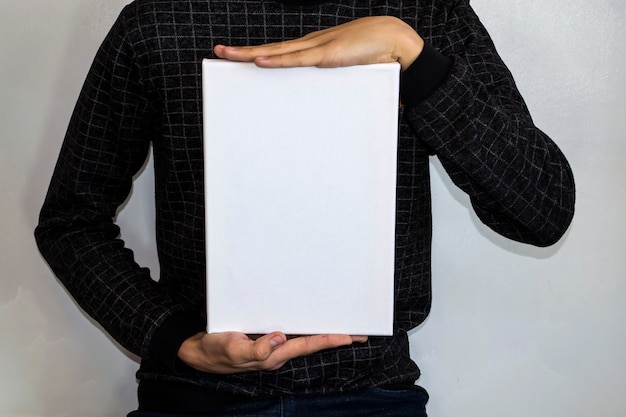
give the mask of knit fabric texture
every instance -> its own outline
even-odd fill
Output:
[[[425,320],[431,304],[431,210],[428,160],[436,154],[454,182],[469,195],[476,213],[485,224],[508,238],[540,246],[552,244],[566,231],[574,211],[574,182],[568,163],[556,145],[534,124],[512,78],[467,0],[349,0],[295,3],[264,0],[136,0],[123,10],[95,57],[69,125],[36,231],[39,248],[56,275],[84,310],[123,346],[142,357],[139,379],[181,381],[219,391],[255,396],[347,392],[370,386],[414,382],[420,374],[417,365],[410,359],[407,332]],[[401,109],[399,121],[394,336],[369,338],[368,343],[328,350],[291,360],[277,371],[224,375],[200,373],[184,366],[173,369],[154,353],[153,336],[172,317],[196,317],[201,324],[205,313],[205,268],[201,79],[201,60],[214,57],[213,45],[246,45],[280,41],[370,15],[394,15],[412,26],[435,49],[452,60],[452,67],[443,84],[426,98]],[[153,278],[148,270],[136,264],[131,250],[125,247],[113,218],[131,190],[132,179],[146,159],[151,145],[154,157],[157,246],[162,274]]]

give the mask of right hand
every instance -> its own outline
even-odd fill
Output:
[[[200,332],[184,341],[178,352],[178,357],[190,367],[203,372],[218,374],[226,374],[241,373],[251,371],[276,370],[283,366],[288,360],[320,351],[326,349],[349,345],[355,342],[367,342],[367,336],[325,335],[301,336],[289,339],[282,332],[274,332],[260,337],[254,340],[242,333],[230,332],[211,334]]]

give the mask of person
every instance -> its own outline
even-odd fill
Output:
[[[558,146],[535,126],[509,72],[467,0],[372,0],[365,2],[350,0],[136,0],[124,8],[96,55],[73,113],[35,232],[38,247],[52,269],[80,306],[124,347],[140,356],[137,416],[177,415],[424,416],[427,393],[415,384],[420,374],[409,353],[407,332],[425,320],[431,303],[431,214],[428,159],[437,156],[455,184],[468,194],[477,216],[489,227],[510,239],[538,246],[554,245],[566,231],[573,217],[575,194],[572,171]],[[201,60],[207,57],[253,62],[262,67],[316,66],[331,67],[396,61],[401,64],[401,102],[398,137],[394,336],[318,335],[290,338],[277,331],[254,339],[241,333],[206,334],[203,170],[201,122]],[[145,160],[151,145],[154,157],[157,246],[161,272],[158,278],[135,263],[132,251],[125,247],[113,220],[120,204],[128,197],[133,177]]]

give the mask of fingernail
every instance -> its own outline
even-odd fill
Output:
[[[279,336],[275,336],[269,340],[271,347],[274,348],[278,346],[283,343],[283,339]]]

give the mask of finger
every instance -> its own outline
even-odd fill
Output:
[[[324,350],[352,344],[353,340],[351,336],[347,335],[330,334],[328,335],[318,335],[297,337],[289,340],[277,348],[271,357],[274,361],[283,362],[301,356],[312,354]]]
[[[295,358],[308,355],[326,349],[353,344],[352,336],[344,335],[315,335],[313,336],[302,336],[291,338],[276,348],[266,360],[254,362],[250,362],[242,366],[242,369],[253,370],[276,370],[282,367],[288,361]]]
[[[297,357],[308,355],[323,350],[352,344],[354,342],[364,342],[368,340],[367,336],[353,336],[334,334],[326,335],[302,336],[290,338],[281,345],[276,347],[275,349],[267,359],[261,361],[251,362],[242,365],[241,369],[246,370],[275,370],[280,368],[288,361]]]
[[[261,362],[267,360],[276,348],[286,342],[287,338],[283,333],[278,332],[274,332],[260,337],[255,340],[252,340],[246,337],[246,343],[238,344],[237,349],[237,362],[243,363],[256,362]]]
[[[277,42],[259,45],[237,46],[228,46],[219,44],[214,47],[214,52],[221,58],[239,61],[252,61],[258,57],[281,55],[293,53],[297,51],[310,49],[328,42],[332,37],[334,32],[338,30],[338,27],[332,27],[323,30],[311,32],[299,38]]]
[[[357,336],[351,336],[354,343],[355,342],[360,343],[364,343],[368,341],[368,336],[359,335]]]
[[[299,50],[289,53],[280,55],[260,56],[254,59],[255,64],[260,67],[267,68],[281,68],[298,67],[321,66],[325,66],[324,63],[326,61],[324,51],[319,47],[315,47],[309,49]]]
[[[316,46],[318,42],[311,38],[300,38],[298,39],[261,45],[251,46],[234,46],[216,45],[213,50],[218,57],[235,61],[250,62],[255,60],[255,58],[266,56],[271,56],[289,54],[301,50],[305,50]]]

